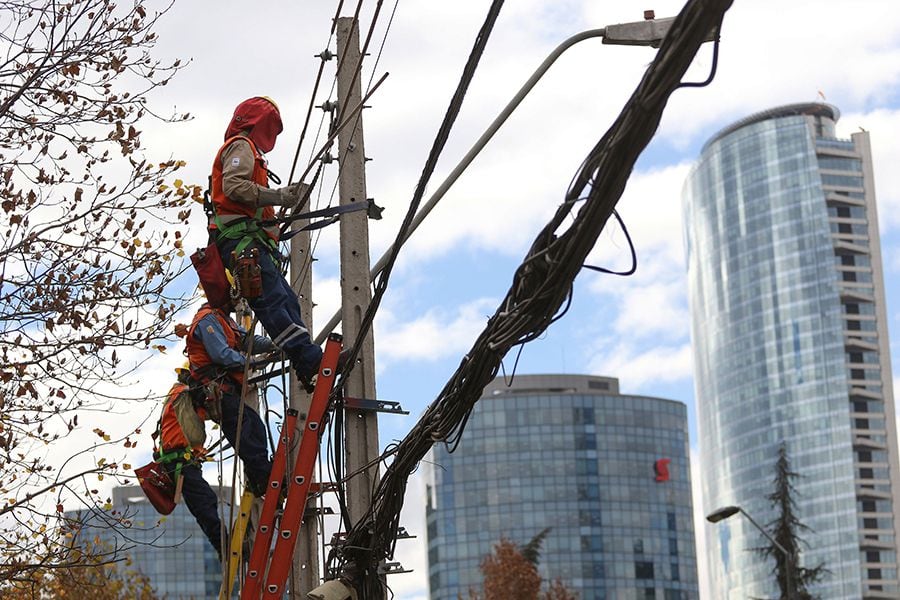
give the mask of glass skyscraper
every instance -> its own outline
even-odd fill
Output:
[[[718,133],[705,146],[684,188],[685,229],[705,510],[738,504],[762,524],[775,518],[766,497],[772,490],[777,447],[784,440],[795,471],[799,519],[812,529],[802,534],[811,545],[801,552],[803,566],[823,564],[831,573],[810,591],[825,599],[900,598],[897,578],[898,456],[881,259],[869,137],[863,130],[847,139],[836,139],[837,108],[820,102],[783,106],[749,116]],[[714,598],[741,600],[775,595],[773,563],[749,550],[765,543],[753,525],[739,515],[715,525],[705,525]]]
[[[126,524],[115,524],[118,535],[103,517],[96,515],[66,513],[75,520],[87,523],[77,534],[80,539],[92,540],[96,537],[109,548],[126,548],[125,553],[131,560],[131,567],[148,577],[157,595],[172,600],[218,599],[222,578],[221,566],[216,553],[182,501],[169,516],[159,515],[138,486],[121,486],[113,489],[112,516],[114,521],[126,520]],[[224,522],[229,518],[229,504],[224,502]],[[230,488],[222,488],[222,497],[230,498]]]
[[[671,400],[619,394],[617,378],[564,375],[517,375],[508,387],[501,377],[488,385],[474,409],[459,445],[452,454],[446,446],[435,446],[429,458],[430,483],[426,511],[431,600],[453,600],[483,586],[479,564],[503,536],[521,546],[547,527],[552,528],[541,546],[539,572],[546,583],[558,578],[582,600],[698,600],[698,590],[692,514],[686,405]]]

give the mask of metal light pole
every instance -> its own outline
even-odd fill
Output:
[[[740,513],[749,520],[751,524],[759,530],[768,540],[773,545],[785,556],[786,562],[786,576],[788,600],[796,600],[796,589],[794,579],[793,566],[796,556],[779,543],[740,506],[726,506],[715,511],[706,516],[707,521],[711,523],[717,523],[734,515]]]

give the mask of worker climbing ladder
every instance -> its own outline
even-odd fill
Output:
[[[325,415],[336,375],[336,369],[341,349],[342,335],[332,333],[327,340],[300,442],[296,463],[290,478],[286,483],[286,497],[284,509],[278,527],[279,535],[269,561],[269,551],[275,528],[275,517],[281,500],[287,453],[293,446],[293,440],[296,429],[297,411],[288,412],[273,462],[272,472],[250,556],[246,578],[241,594],[241,600],[258,600],[262,591],[264,598],[281,598],[290,568],[297,536],[306,506],[313,472],[318,454],[322,420]],[[233,580],[234,574],[229,572],[229,582]]]

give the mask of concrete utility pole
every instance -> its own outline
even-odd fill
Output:
[[[352,344],[359,333],[362,317],[371,301],[368,219],[366,212],[359,211],[342,215],[340,221],[340,251],[342,307],[341,311],[342,329],[345,344]],[[347,408],[345,412],[345,474],[355,474],[346,484],[348,510],[351,523],[356,524],[370,506],[372,492],[379,478],[378,466],[365,467],[379,456],[376,412]],[[341,206],[367,200],[362,119],[361,114],[355,126],[347,126],[339,135],[339,193]],[[337,46],[340,66],[337,76],[339,108],[345,110],[357,105],[361,98],[361,74],[356,71],[360,61],[358,23],[351,17],[338,18],[337,31]],[[358,354],[360,362],[354,367],[344,390],[349,398],[375,399],[374,337],[371,330],[364,340]]]
[[[318,518],[312,517],[302,521],[294,553],[290,588],[293,599],[306,599],[307,593],[319,585],[319,567]],[[301,313],[307,328],[312,331],[312,316],[311,283],[312,269],[310,243],[310,236],[308,232],[297,233],[291,240],[290,259],[290,279],[292,286],[300,301]],[[291,369],[289,406],[299,412],[298,427],[301,431],[310,407],[311,397],[301,388],[295,373]],[[296,462],[300,443],[295,443],[289,458],[287,472],[291,473]],[[292,224],[295,229],[301,228],[309,223],[305,219]]]

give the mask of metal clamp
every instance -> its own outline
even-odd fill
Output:
[[[376,572],[381,575],[408,573],[414,572],[412,570],[404,569],[400,562],[387,562],[386,560],[382,560],[379,564]]]
[[[403,410],[399,402],[392,401],[358,398],[344,397],[344,407],[356,410],[378,412],[405,415],[411,414],[408,411]]]

